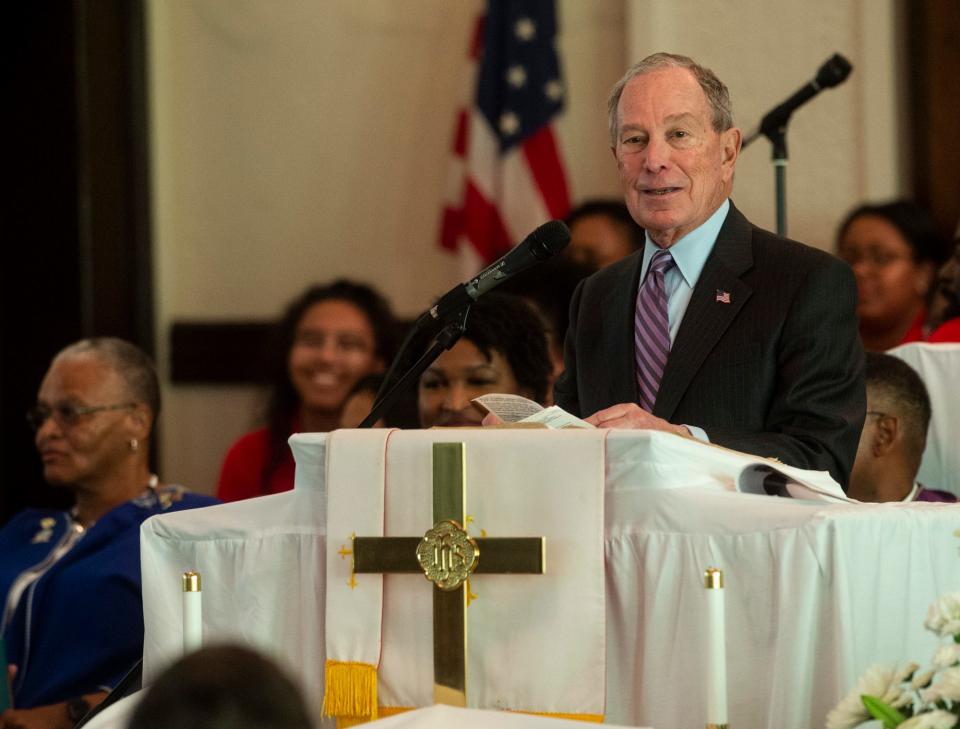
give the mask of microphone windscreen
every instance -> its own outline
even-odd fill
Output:
[[[844,81],[848,76],[852,69],[852,65],[846,58],[839,54],[834,54],[818,71],[816,77],[816,83],[821,88],[828,88],[836,86]]]
[[[531,241],[530,252],[538,259],[547,259],[557,254],[570,243],[571,235],[570,230],[564,222],[559,220],[552,220],[543,224],[531,233],[529,237]]]

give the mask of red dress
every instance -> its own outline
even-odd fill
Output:
[[[284,457],[271,475],[265,491],[261,482],[261,475],[268,456],[269,445],[268,432],[266,427],[243,435],[229,449],[223,463],[217,487],[217,497],[225,502],[234,501],[291,490],[294,484],[295,462],[290,448],[285,447]]]
[[[924,307],[915,319],[899,344],[905,344],[910,342],[925,341],[923,326],[927,316],[927,312]]]
[[[932,332],[927,341],[933,343],[953,343],[960,342],[960,317],[956,317],[945,322]]]

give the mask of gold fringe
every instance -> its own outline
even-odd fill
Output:
[[[384,718],[393,716],[415,710],[418,707],[388,707],[382,705],[378,707],[379,715]]]
[[[347,729],[367,723],[370,721],[366,718],[357,718],[337,717],[336,724],[337,729]]]
[[[514,710],[506,710],[510,713],[517,713],[542,717],[594,723],[603,723],[606,715],[597,714],[558,713],[525,711]],[[379,716],[385,718],[414,710],[416,707],[378,706]],[[354,726],[357,722],[347,725],[341,725],[338,720],[338,729],[346,729],[347,726]]]
[[[356,662],[343,662],[327,660],[325,664],[325,691],[322,712],[323,716],[332,716],[337,718],[338,727],[347,727],[378,719],[377,694],[377,673],[375,665]]]
[[[555,713],[545,712],[518,711],[512,713],[519,713],[550,718],[561,719],[594,723],[603,723],[606,715],[598,714]]]

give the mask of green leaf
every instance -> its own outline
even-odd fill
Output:
[[[867,695],[861,695],[861,700],[866,708],[873,718],[883,722],[885,729],[893,729],[907,719],[897,710],[891,707],[881,700],[875,697]]]

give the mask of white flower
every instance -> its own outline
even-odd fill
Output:
[[[925,627],[943,637],[952,637],[960,632],[960,593],[954,592],[940,598],[930,605],[925,623]]]
[[[946,670],[941,673],[938,681],[921,694],[922,701],[926,703],[934,703],[944,699],[952,701],[956,701],[960,700],[960,668],[954,667]]]
[[[894,666],[872,665],[859,680],[855,689],[843,699],[826,717],[826,729],[850,729],[871,718],[861,699],[863,695],[875,696],[889,705],[900,698],[902,691],[896,679],[898,674]]]
[[[956,726],[958,719],[957,715],[943,710],[933,710],[935,711],[920,714],[898,725],[898,729],[950,729]]]
[[[863,704],[858,691],[854,691],[849,694],[833,709],[829,713],[826,718],[826,729],[851,729],[869,719],[870,715]]]
[[[891,707],[898,710],[903,708],[910,704],[912,704],[914,700],[913,696],[904,690],[897,699],[890,704]]]
[[[913,689],[917,690],[925,688],[929,686],[936,671],[932,669],[914,676],[911,685]]]
[[[915,662],[910,662],[897,672],[893,680],[894,684],[900,684],[910,679],[919,667],[919,665]]]
[[[956,664],[960,659],[960,644],[951,643],[942,646],[938,649],[933,659],[933,665],[938,670],[948,668]]]

